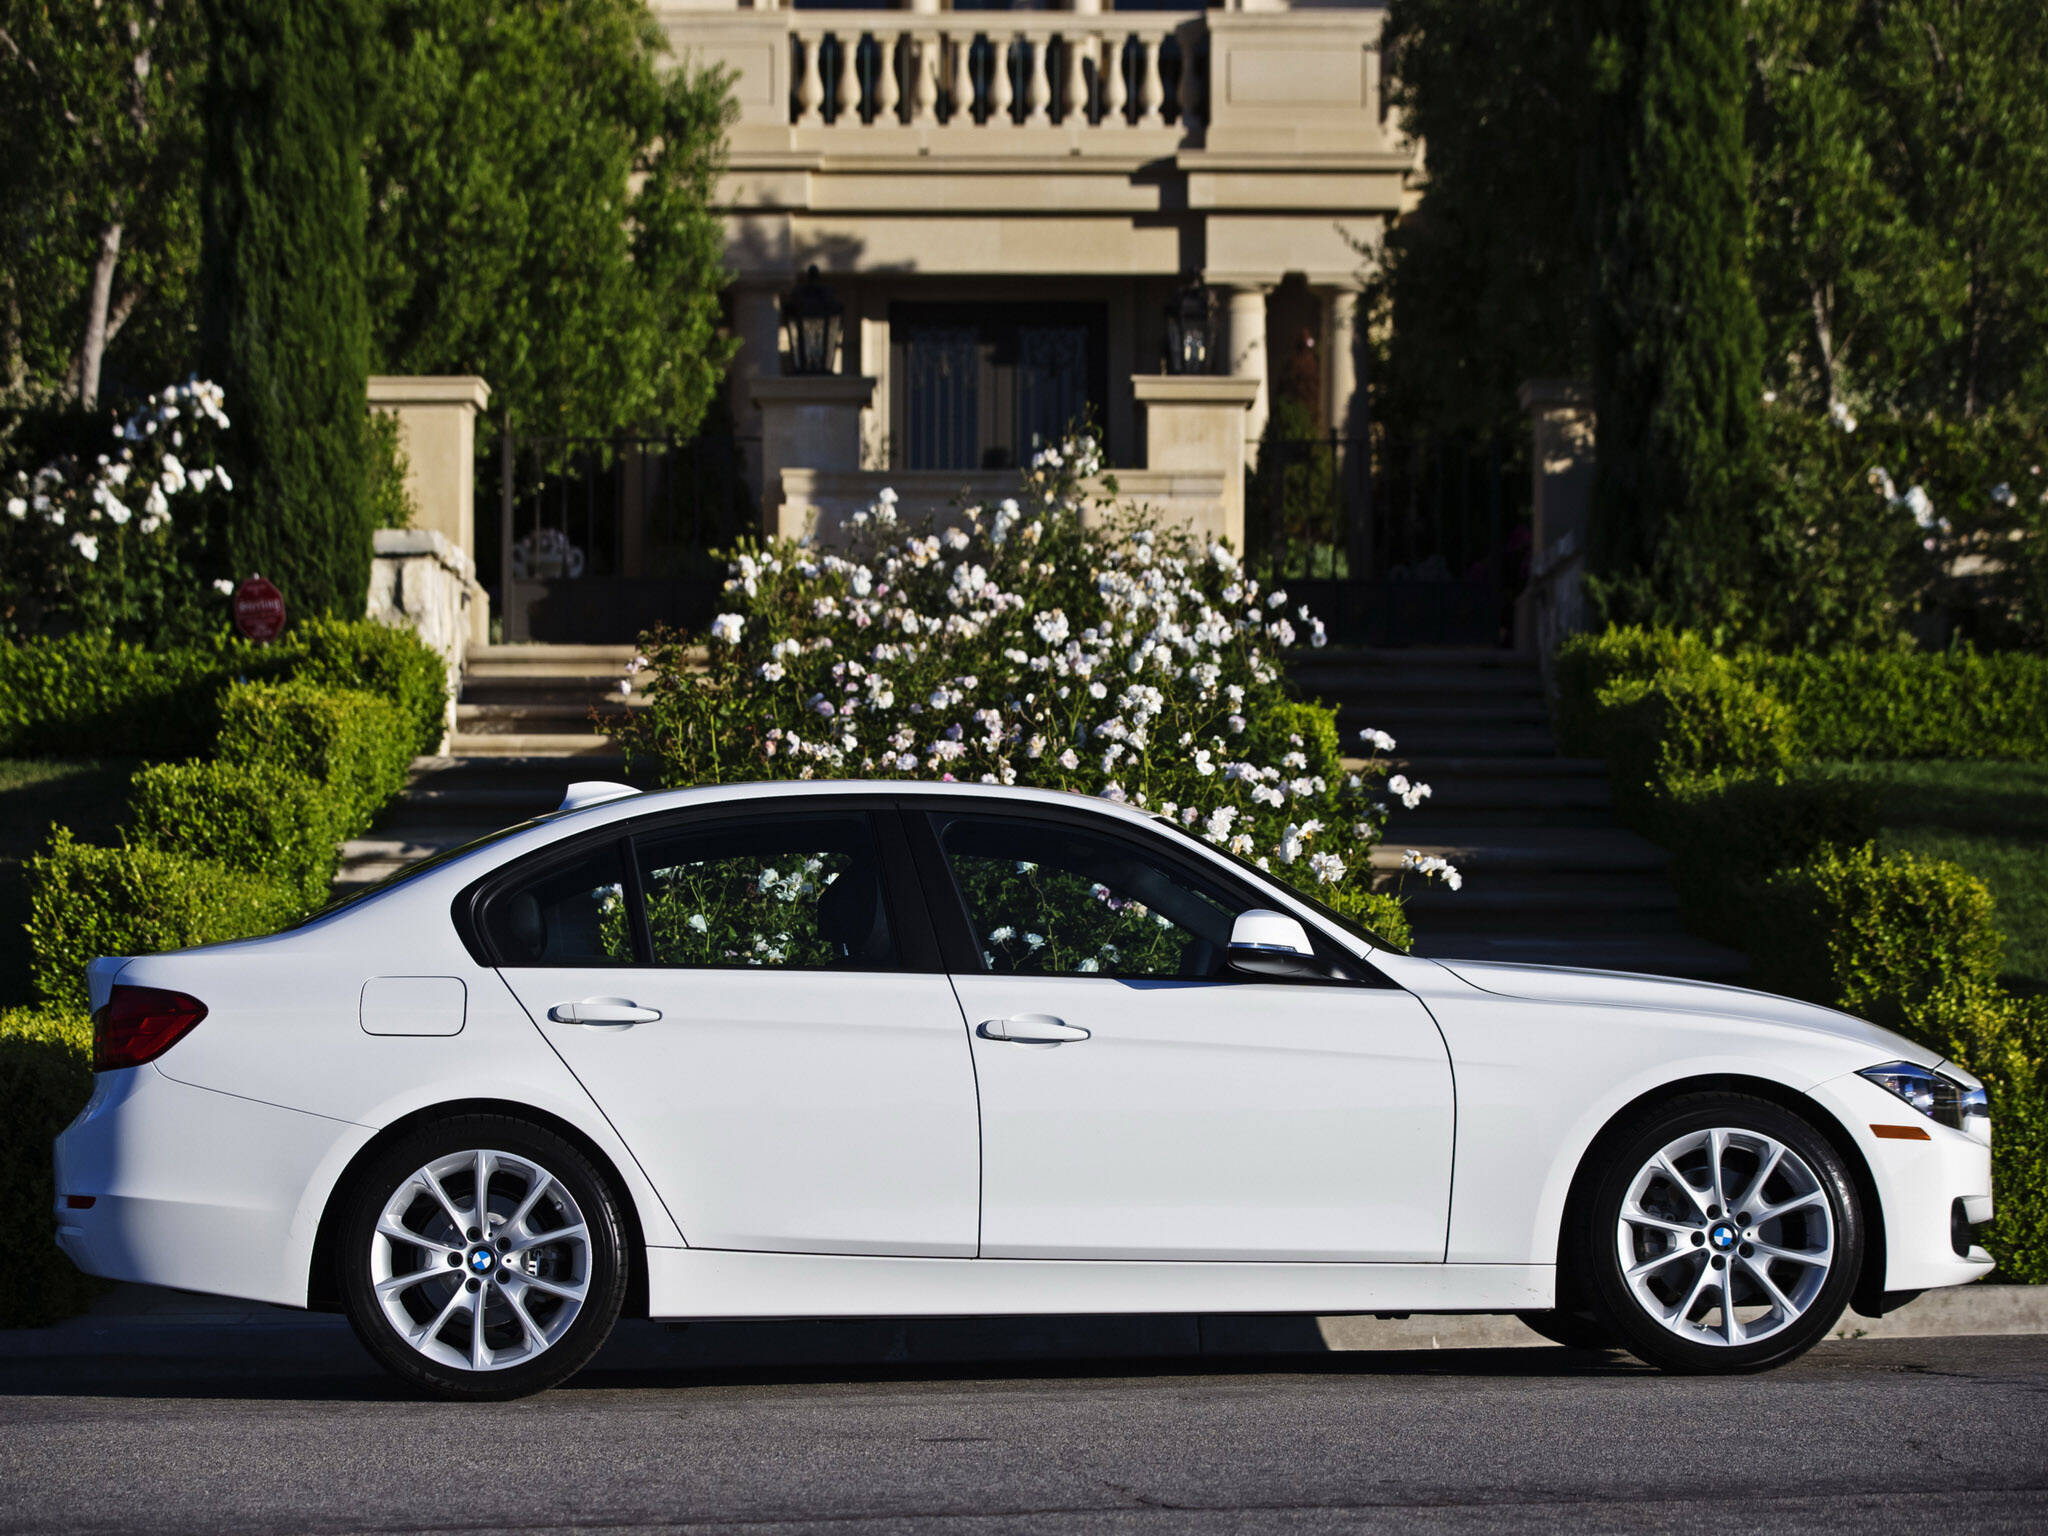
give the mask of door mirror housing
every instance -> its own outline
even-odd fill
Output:
[[[1242,912],[1234,919],[1226,959],[1232,969],[1249,975],[1286,979],[1327,979],[1335,974],[1332,967],[1315,953],[1304,926],[1297,918],[1269,909],[1252,909]]]

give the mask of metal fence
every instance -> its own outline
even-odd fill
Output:
[[[1365,644],[1505,644],[1511,635],[1513,602],[1526,581],[1530,486],[1522,449],[1497,441],[1400,438],[1378,432],[1358,440],[1333,437],[1267,440],[1246,477],[1247,566],[1265,583],[1284,583],[1325,620],[1335,640]]]
[[[685,440],[666,436],[599,438],[521,434],[501,426],[491,475],[479,475],[479,549],[494,554],[479,574],[495,596],[504,640],[629,641],[658,624],[703,625],[726,572],[715,554],[760,525],[746,470],[759,442],[718,434]]]

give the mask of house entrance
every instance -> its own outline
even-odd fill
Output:
[[[1004,469],[1028,463],[1035,449],[1058,441],[1073,422],[1090,415],[1100,423],[1107,395],[1106,306],[1099,304],[954,304],[910,303],[891,305],[891,468],[955,470]]]

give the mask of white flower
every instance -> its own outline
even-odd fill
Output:
[[[701,934],[708,930],[708,921],[703,913],[694,913],[686,921],[688,927]]]
[[[989,935],[989,942],[994,943],[1007,943],[1016,937],[1016,931],[1013,926],[1003,925],[992,931]]]
[[[1347,869],[1341,858],[1330,852],[1317,852],[1309,856],[1309,864],[1320,883],[1333,884],[1341,881]]]
[[[1430,785],[1410,782],[1405,775],[1395,774],[1387,780],[1387,790],[1398,797],[1406,808],[1412,810],[1418,808],[1422,800],[1429,797],[1432,791]]]
[[[232,492],[233,484],[225,467],[215,466],[213,474],[218,481],[223,492]]]
[[[1853,434],[1857,429],[1858,422],[1842,402],[1836,401],[1829,406],[1828,415],[1831,422],[1844,432]]]
[[[97,538],[82,531],[72,533],[70,540],[73,547],[89,562],[96,562],[99,551],[99,544]]]
[[[1056,761],[1061,768],[1071,771],[1079,768],[1079,758],[1074,749],[1070,746],[1060,754]]]
[[[224,596],[231,596],[235,589],[235,583],[227,578],[217,578],[212,583],[214,590]]]
[[[18,496],[8,498],[7,510],[10,515],[17,519],[25,518],[28,508],[28,503],[25,498]]]
[[[1396,745],[1395,739],[1386,732],[1373,728],[1364,728],[1359,733],[1359,740],[1381,752],[1392,752]]]
[[[1915,484],[1909,488],[1899,500],[1899,504],[1911,513],[1917,526],[1924,530],[1933,529],[1936,524],[1934,505],[1931,498],[1922,486]]]
[[[717,616],[710,625],[710,634],[712,638],[730,645],[737,645],[740,640],[745,620],[740,614],[725,613]]]
[[[1100,971],[1100,961],[1093,956],[1084,958],[1076,965],[1076,970],[1083,973],[1095,973]]]

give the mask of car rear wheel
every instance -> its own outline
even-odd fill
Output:
[[[1580,1216],[1576,1258],[1596,1312],[1633,1354],[1668,1371],[1729,1373],[1762,1370],[1796,1357],[1824,1337],[1847,1303],[1862,1264],[1864,1219],[1854,1182],[1831,1143],[1807,1121],[1777,1104],[1735,1093],[1691,1096],[1660,1105],[1622,1133]]]
[[[373,1356],[407,1383],[430,1395],[461,1399],[506,1399],[553,1387],[581,1368],[604,1342],[620,1310],[625,1288],[625,1256],[616,1198],[587,1158],[559,1136],[511,1117],[466,1116],[420,1129],[385,1150],[358,1181],[340,1249],[341,1289],[350,1323]]]

